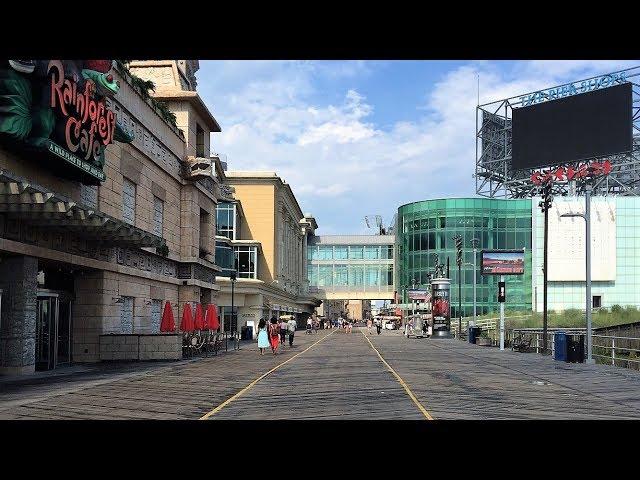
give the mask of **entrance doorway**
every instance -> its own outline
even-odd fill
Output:
[[[37,299],[36,324],[36,371],[49,370],[70,363],[72,350],[71,297],[68,293],[41,289],[43,290],[38,290]]]

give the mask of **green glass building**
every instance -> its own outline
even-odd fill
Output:
[[[532,306],[532,253],[531,249],[532,229],[532,199],[509,200],[477,198],[429,200],[411,203],[399,207],[396,234],[396,288],[404,303],[408,303],[406,288],[411,288],[413,279],[420,287],[429,285],[428,274],[434,271],[436,253],[440,262],[445,264],[448,256],[450,263],[451,293],[451,318],[458,317],[458,272],[454,236],[459,233],[463,239],[462,293],[462,316],[473,316],[473,284],[474,280],[472,239],[476,237],[479,241],[477,260],[477,315],[500,311],[497,301],[497,284],[500,276],[484,276],[480,274],[480,249],[525,249],[525,274],[520,276],[505,276],[507,301],[506,308],[517,310],[530,310]]]

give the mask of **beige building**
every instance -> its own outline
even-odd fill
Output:
[[[218,203],[217,252],[221,258],[223,252],[233,249],[237,278],[233,290],[233,303],[237,309],[238,329],[246,325],[254,327],[254,334],[260,318],[291,314],[303,323],[319,303],[309,292],[306,267],[307,247],[308,238],[314,234],[317,224],[312,215],[303,213],[290,186],[273,172],[253,172],[227,171],[225,181],[234,200]],[[218,278],[220,289],[218,303],[223,309],[227,327],[232,329],[236,326],[231,324],[232,282],[225,272],[225,262],[221,259],[219,263],[223,270]]]
[[[170,124],[152,101],[145,97],[125,69],[115,66],[108,73],[94,72],[113,91],[101,94],[96,80],[93,104],[103,117],[93,125],[79,123],[82,108],[90,108],[68,91],[66,112],[60,103],[50,109],[56,125],[48,138],[36,138],[41,129],[35,125],[30,132],[0,131],[0,373],[22,374],[75,362],[88,362],[119,358],[113,335],[104,340],[106,334],[151,335],[158,333],[162,306],[169,300],[178,326],[185,302],[215,302],[217,294],[215,255],[215,215],[218,198],[223,198],[218,175],[210,157],[209,135],[221,129],[194,89],[198,61],[171,60],[158,62],[132,62],[129,69],[137,75],[157,82],[156,97],[165,101],[177,117],[177,128]],[[0,67],[26,89],[40,90],[64,77],[70,82],[91,82],[70,74],[71,69],[101,68],[99,61],[80,61],[86,65],[72,65],[73,61],[36,61],[35,69],[14,62]],[[99,143],[91,144],[90,133],[104,135],[106,150],[102,152]],[[0,96],[15,94],[5,85],[0,88]],[[63,130],[67,124],[67,137],[57,136],[58,127]],[[180,356],[180,339],[177,335],[174,352]],[[128,351],[130,341],[126,340],[121,348]],[[161,358],[151,353],[139,358]],[[69,130],[68,125],[79,125],[77,131]]]

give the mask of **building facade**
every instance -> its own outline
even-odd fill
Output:
[[[506,276],[506,283],[508,299],[507,308],[517,310],[531,310],[532,304],[531,199],[505,200],[473,198],[429,200],[407,204],[399,207],[396,235],[397,261],[397,289],[403,303],[409,303],[406,292],[415,280],[416,288],[429,286],[429,274],[434,270],[437,253],[439,263],[446,263],[448,257],[450,261],[451,295],[451,317],[458,317],[458,274],[454,237],[457,233],[463,237],[462,304],[463,316],[471,316],[473,312],[473,287],[474,279],[472,239],[479,239],[476,277],[477,313],[484,314],[498,310],[497,295],[497,283],[500,277],[480,275],[480,249],[525,249],[525,274],[521,276]]]
[[[185,302],[213,302],[217,296],[215,254],[215,210],[219,195],[219,183],[209,161],[209,133],[221,130],[199,98],[193,82],[167,81],[159,91],[170,98],[177,113],[177,127],[167,120],[158,104],[143,93],[125,67],[109,60],[73,61],[33,61],[15,60],[1,66],[3,76],[12,80],[0,86],[0,96],[24,103],[26,108],[3,111],[0,134],[0,374],[23,374],[75,362],[94,362],[102,359],[101,338],[106,334],[157,334],[163,305],[169,301],[178,324]],[[144,78],[155,78],[151,67],[139,64],[135,73]],[[167,61],[171,70],[181,61]],[[193,74],[198,66],[191,64],[187,72]],[[27,110],[32,117],[26,120],[20,115]]]
[[[640,307],[640,196],[610,196],[605,197],[593,197],[591,202],[592,304],[593,308],[610,308],[614,305]],[[568,213],[584,213],[584,197],[555,197],[549,213],[549,242],[548,309],[559,311],[571,308],[585,310],[585,221],[581,218],[561,218],[560,215]],[[540,198],[532,200],[534,265],[533,277],[534,293],[533,308],[540,313],[543,309],[543,269],[544,217],[537,205]]]
[[[306,268],[307,248],[308,239],[314,234],[317,224],[312,215],[303,213],[290,186],[273,172],[256,172],[226,171],[224,180],[229,196],[218,204],[217,216],[218,220],[216,251],[222,269],[218,277],[220,288],[219,302],[225,322],[225,328],[233,330],[246,326],[253,327],[254,335],[260,318],[279,317],[284,314],[292,315],[302,324],[320,303],[309,291]],[[236,273],[235,284],[230,277],[232,272]],[[235,309],[236,325],[232,312],[232,303]]]

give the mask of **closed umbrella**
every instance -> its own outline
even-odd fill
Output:
[[[195,329],[198,330],[203,330],[204,328],[204,322],[202,306],[199,302],[196,306],[194,325]]]
[[[160,332],[175,332],[175,324],[174,317],[170,302],[168,300],[165,305],[160,327]]]
[[[180,328],[184,332],[190,332],[194,331],[194,322],[192,314],[191,307],[189,303],[185,303]]]
[[[208,304],[205,317],[205,328],[216,331],[219,327],[219,321],[218,317],[217,306],[213,304]]]

